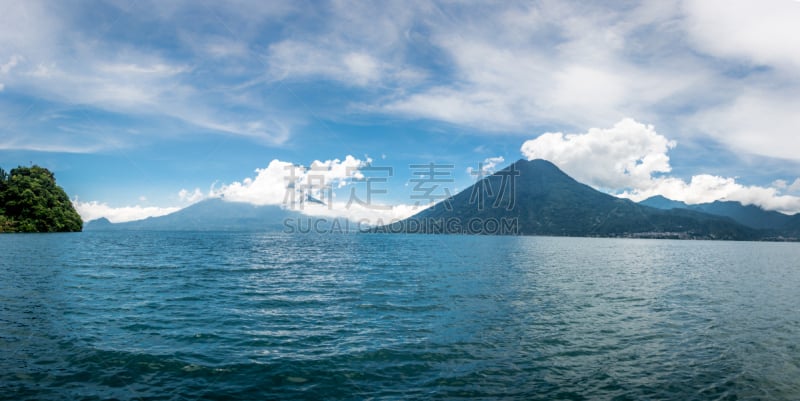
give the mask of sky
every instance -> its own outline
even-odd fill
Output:
[[[416,1],[149,1],[0,1],[0,168],[37,164],[52,170],[85,221],[105,216],[115,223],[165,214],[213,197],[262,205],[285,204],[309,214],[378,219],[400,218],[468,187],[480,177],[520,159],[548,158],[579,181],[611,194],[639,200],[658,194],[689,203],[733,200],[787,213],[800,212],[800,23],[800,2],[792,0],[590,2],[554,1],[496,2]]]

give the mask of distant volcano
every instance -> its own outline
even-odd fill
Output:
[[[603,193],[573,179],[549,161],[521,159],[501,170],[480,180],[465,190],[405,220],[390,225],[374,228],[375,232],[441,233],[452,234],[458,233],[477,234],[628,237],[750,240],[760,238],[761,232],[727,218],[685,209],[664,210],[650,207]]]
[[[103,218],[85,223],[85,231],[130,230],[174,230],[178,231],[193,230],[280,230],[284,219],[302,217],[299,213],[276,206],[257,206],[245,203],[230,202],[217,198],[202,201],[168,215],[121,223],[110,223],[107,219]]]

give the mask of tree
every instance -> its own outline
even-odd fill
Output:
[[[0,168],[0,231],[42,232],[82,231],[82,221],[63,189],[56,184],[54,174],[46,169],[38,166],[26,167],[13,168],[9,174]]]
[[[4,216],[4,206],[5,204],[4,195],[8,179],[8,175],[4,169],[0,168],[0,217]],[[0,232],[2,229],[2,224],[3,220],[0,220]]]

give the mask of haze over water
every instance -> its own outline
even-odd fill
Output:
[[[447,399],[800,399],[800,291],[800,244],[775,243],[639,240],[572,238],[402,235],[329,235],[234,232],[87,232],[74,235],[0,235],[0,398],[17,400],[68,399]]]

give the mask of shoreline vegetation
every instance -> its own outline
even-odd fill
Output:
[[[0,167],[0,233],[77,232],[82,231],[83,223],[64,190],[56,184],[54,174],[45,168],[36,165],[29,167],[18,166],[8,173]]]

